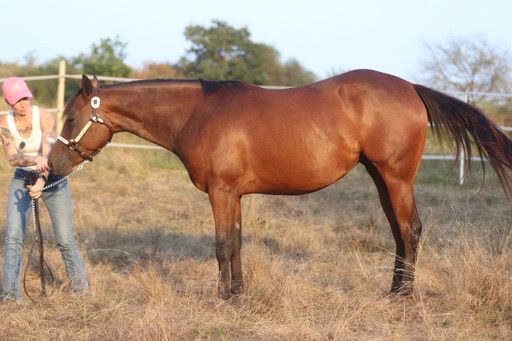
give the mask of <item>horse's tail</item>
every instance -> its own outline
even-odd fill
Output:
[[[498,126],[489,119],[478,109],[462,101],[426,87],[419,85],[414,85],[417,92],[426,107],[429,121],[436,136],[440,138],[452,137],[455,141],[457,156],[457,160],[462,149],[464,152],[466,171],[470,170],[472,152],[471,135],[483,165],[483,157],[487,158],[495,171],[508,198],[512,201],[512,180],[508,170],[512,169],[512,141],[503,133],[499,130]]]

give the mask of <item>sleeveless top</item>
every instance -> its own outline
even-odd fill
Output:
[[[8,113],[7,118],[7,122],[10,132],[14,138],[16,150],[20,153],[27,156],[37,156],[41,147],[42,137],[42,131],[40,125],[40,116],[39,107],[35,106],[32,106],[32,131],[30,136],[24,139],[19,133],[17,129],[15,124],[14,115],[12,111]],[[33,166],[21,167],[15,167],[28,171],[32,171],[36,170],[36,166],[34,164]]]

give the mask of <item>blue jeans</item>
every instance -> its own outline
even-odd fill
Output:
[[[30,183],[27,178],[28,172],[17,168],[10,186],[7,208],[7,225],[5,235],[3,251],[3,275],[2,298],[18,300],[20,296],[19,286],[22,263],[22,252],[27,226],[32,224],[31,214],[32,200],[29,195],[26,186]],[[72,289],[76,292],[81,292],[88,289],[88,284],[82,259],[74,237],[72,225],[72,203],[71,194],[66,180],[64,182],[43,192],[41,196],[50,215],[58,248],[61,253],[65,267]],[[48,184],[61,178],[50,174]]]

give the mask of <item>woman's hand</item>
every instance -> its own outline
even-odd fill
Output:
[[[40,173],[45,172],[49,170],[48,160],[46,157],[38,156],[37,155],[35,162],[36,160],[36,170]]]
[[[45,185],[45,181],[41,178],[39,178],[34,185],[28,185],[27,187],[29,191],[29,195],[31,198],[35,200],[39,199],[42,193],[41,190],[44,186]]]

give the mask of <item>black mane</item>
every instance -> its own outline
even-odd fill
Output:
[[[151,84],[165,83],[184,82],[191,83],[199,81],[203,90],[205,96],[222,88],[227,87],[234,87],[240,89],[245,89],[245,86],[243,82],[236,80],[214,80],[196,79],[198,80],[190,79],[150,79],[146,80],[140,80],[124,83],[108,84],[100,87],[104,88],[129,86],[133,86]]]
[[[245,89],[245,86],[243,82],[236,80],[219,80],[213,81],[211,80],[199,79],[199,83],[200,82],[205,96],[209,94],[210,93],[225,87],[234,87],[240,89]]]

